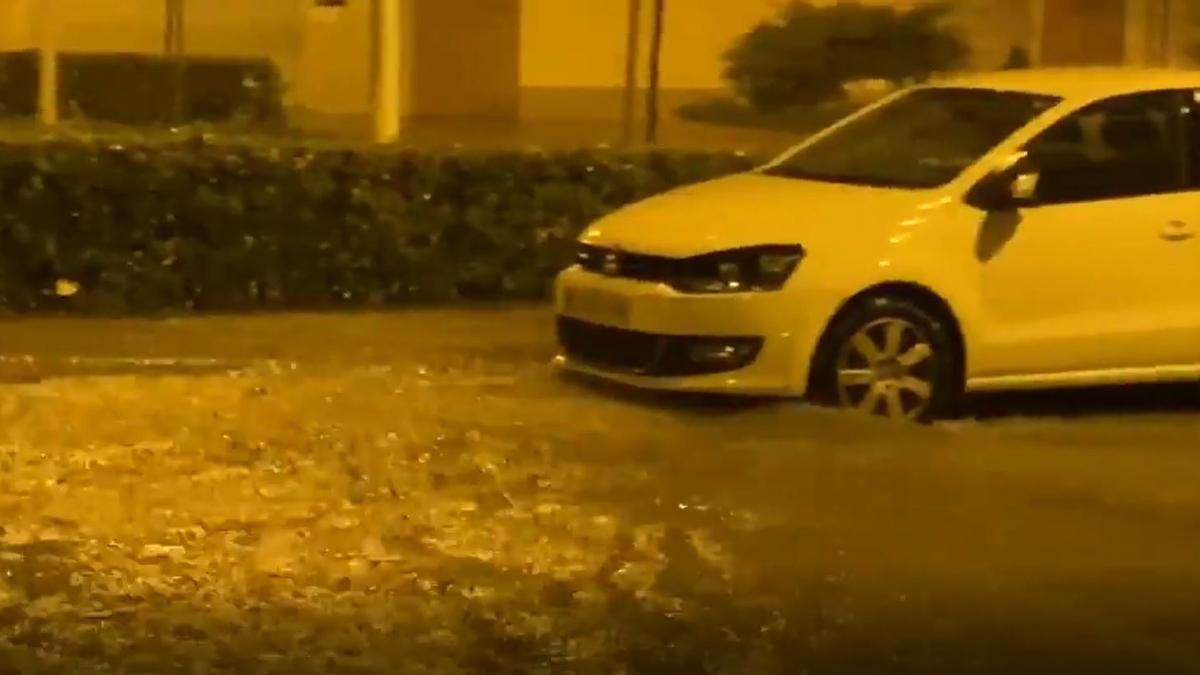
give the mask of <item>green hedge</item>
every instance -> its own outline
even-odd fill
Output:
[[[585,224],[619,206],[672,187],[748,168],[751,160],[735,155],[598,151],[438,155],[396,150],[353,151],[219,145],[197,140],[189,143],[110,146],[75,141],[0,146],[0,307],[13,311],[64,311],[106,314],[377,307],[461,299],[520,299],[544,297],[553,276],[570,258],[574,238]]]
[[[31,118],[36,115],[38,102],[38,54],[34,51],[16,51],[12,52],[0,52],[0,118]]]
[[[110,53],[65,53],[60,56],[60,106],[65,116],[110,123],[137,125],[207,123],[237,123],[258,128],[281,127],[285,121],[282,78],[278,69],[270,60],[193,57],[178,60],[159,55]]]

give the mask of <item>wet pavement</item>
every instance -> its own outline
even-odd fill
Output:
[[[7,323],[0,398],[0,672],[128,672],[1129,673],[1200,673],[1200,386],[997,397],[972,402],[970,419],[925,428],[864,419],[789,402],[742,402],[641,394],[560,376],[551,368],[550,317],[538,307],[381,315],[226,317],[169,321],[26,320]]]

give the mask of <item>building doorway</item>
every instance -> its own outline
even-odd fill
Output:
[[[521,0],[415,0],[413,13],[415,46],[412,55],[413,90],[412,115],[416,117],[480,118],[515,120],[518,114],[521,37]]]
[[[1119,65],[1125,62],[1126,50],[1126,0],[1045,0],[1041,64],[1048,66],[1076,66]]]

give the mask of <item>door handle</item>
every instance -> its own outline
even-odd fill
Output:
[[[1169,242],[1179,242],[1194,239],[1197,235],[1196,231],[1187,223],[1180,221],[1169,221],[1160,232],[1160,237]]]

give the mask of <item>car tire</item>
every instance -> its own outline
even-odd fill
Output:
[[[955,416],[962,397],[963,385],[961,348],[948,321],[914,301],[904,298],[880,296],[856,301],[837,315],[822,340],[814,365],[813,392],[817,402],[893,419],[927,422]]]

